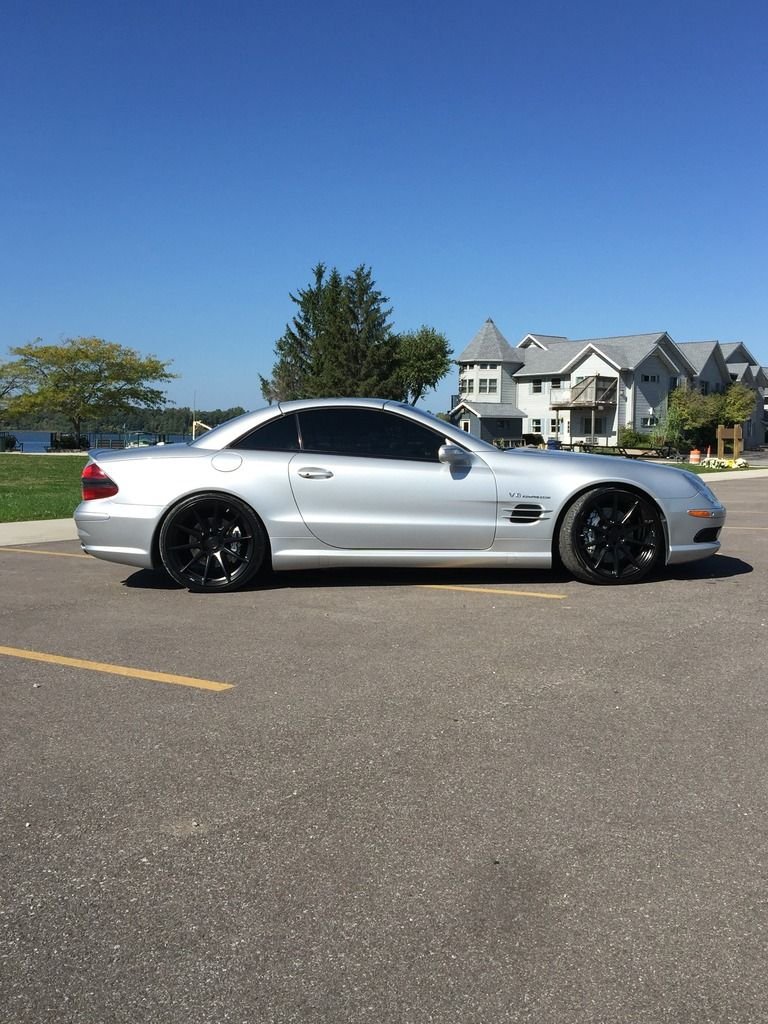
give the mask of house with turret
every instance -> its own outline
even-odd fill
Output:
[[[699,388],[704,394],[722,392],[736,379],[757,390],[760,396],[753,419],[745,425],[745,445],[763,443],[763,394],[768,384],[766,374],[742,344],[723,345],[718,342],[676,343],[667,332],[577,340],[559,336],[528,334],[513,348],[491,319],[487,320],[458,358],[458,391],[451,403],[450,419],[467,431],[489,441],[506,445],[528,434],[567,443],[617,444],[619,431],[627,426],[641,433],[650,433],[665,413],[668,394],[678,386]]]

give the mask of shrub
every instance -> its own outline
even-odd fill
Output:
[[[635,448],[646,447],[648,443],[648,436],[640,433],[630,426],[623,426],[618,433],[618,445],[622,447]]]

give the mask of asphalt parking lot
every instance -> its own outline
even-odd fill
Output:
[[[0,548],[1,803],[0,808],[0,1020],[22,1024],[49,1022],[421,1024],[604,1024],[764,1022],[768,1017],[768,708],[765,634],[768,555],[768,478],[714,483],[729,512],[720,555],[630,588],[590,588],[558,573],[321,573],[274,576],[263,587],[229,595],[190,595],[162,577],[83,557],[74,541]]]

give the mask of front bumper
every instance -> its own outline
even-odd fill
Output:
[[[667,524],[669,545],[667,563],[673,565],[705,558],[715,554],[721,547],[719,536],[726,519],[726,509],[722,504],[705,499],[701,494],[695,498],[672,502],[674,508],[668,511]]]

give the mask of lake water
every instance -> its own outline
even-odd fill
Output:
[[[120,441],[135,442],[139,436],[149,438],[161,438],[167,443],[183,442],[191,440],[191,435],[174,434],[156,435],[133,432],[122,433],[116,432],[91,432],[87,434],[91,448],[103,446],[108,447],[110,443]],[[36,430],[30,431],[9,429],[0,432],[10,434],[16,437],[18,446],[26,453],[36,453],[45,452],[52,446],[52,431]]]

